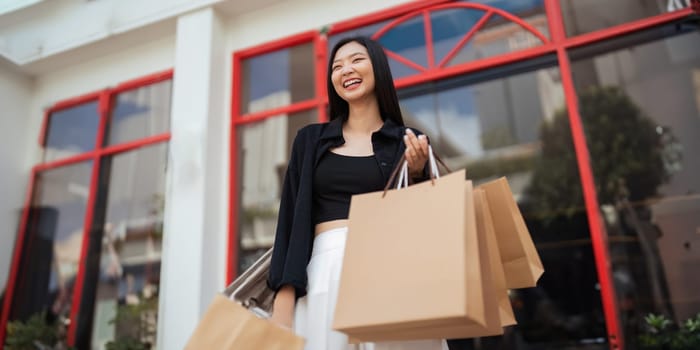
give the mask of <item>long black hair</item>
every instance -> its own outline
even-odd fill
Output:
[[[348,43],[352,42],[356,42],[363,46],[367,49],[370,61],[373,68],[375,84],[374,92],[378,103],[382,120],[390,119],[399,125],[404,125],[403,119],[399,105],[397,96],[386,54],[380,44],[370,38],[363,36],[356,36],[342,39],[334,46],[330,54],[329,58],[327,74],[327,87],[329,103],[329,113],[331,120],[340,117],[347,120],[349,112],[349,104],[338,95],[334,88],[331,75],[332,71],[333,61],[339,48]]]

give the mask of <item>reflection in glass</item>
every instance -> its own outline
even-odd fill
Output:
[[[274,239],[282,185],[293,141],[299,129],[308,124],[317,122],[316,109],[287,115],[274,116],[263,121],[245,125],[238,128],[239,137],[238,156],[239,162],[237,166],[239,177],[238,185],[240,196],[238,219],[240,259],[236,264],[241,272],[256,260],[259,256],[272,246]]]
[[[576,0],[561,0],[561,7],[567,34],[570,36],[586,33],[662,14],[669,12],[673,12],[690,6],[691,0],[617,0],[613,1],[603,0],[588,0],[584,1]]]
[[[494,13],[486,21],[455,57],[448,61],[448,66],[506,53],[535,47],[543,44],[542,40],[519,24],[498,14]],[[467,25],[476,24],[486,13],[480,10],[459,8],[450,10],[440,11],[433,14],[433,27],[443,28],[444,33],[434,30],[434,37],[440,40],[435,44],[436,59],[441,61],[469,29],[465,29]],[[505,11],[520,18],[532,26],[546,37],[549,37],[548,24],[542,0],[515,1],[497,0],[499,1],[481,1],[485,4]],[[456,28],[464,25],[461,35]]]
[[[617,47],[614,51],[601,52],[592,48],[583,48],[573,52],[574,59],[572,66],[599,199],[609,237],[612,266],[620,309],[628,343],[636,344],[645,330],[643,318],[649,313],[663,314],[678,325],[700,312],[700,282],[697,278],[700,261],[700,159],[692,153],[700,148],[700,65],[700,32],[696,31],[656,40],[665,27],[636,35],[637,40],[647,34],[647,41],[629,47],[625,38],[605,44],[605,48]]]
[[[112,112],[105,144],[111,145],[165,133],[169,130],[172,81],[168,80],[120,93],[114,99],[114,108]]]
[[[550,148],[565,148],[574,153],[568,128],[547,133],[548,127],[567,117],[558,69],[546,68],[520,73],[508,73],[511,68],[505,67],[497,72],[502,78],[490,80],[493,74],[484,74],[480,80],[470,76],[459,77],[400,92],[405,122],[426,132],[436,150],[453,170],[465,168],[469,179],[479,183],[502,176],[507,176],[545,267],[545,273],[536,288],[512,290],[511,299],[518,323],[517,327],[509,327],[504,336],[480,339],[481,349],[536,349],[583,348],[582,343],[605,343],[605,327],[591,242],[581,192],[575,159],[558,159],[547,153]],[[568,182],[559,187],[544,185],[539,177],[551,168],[570,175]],[[575,200],[577,204],[549,202],[545,211],[538,203],[548,191],[564,193]],[[453,349],[469,349],[473,340],[454,340],[449,342]]]
[[[385,48],[404,57],[417,64],[426,68],[428,67],[426,50],[426,46],[423,16],[419,14],[403,21],[386,32],[377,41]]]
[[[62,327],[69,316],[74,285],[79,268],[84,231],[83,225],[89,188],[92,162],[83,162],[43,172],[37,175],[23,246],[10,314],[10,321],[15,320],[25,321],[34,315],[44,312],[47,320],[58,328]]]
[[[241,103],[241,114],[252,113],[287,105],[297,102],[308,100],[314,98],[315,90],[315,81],[313,51],[313,43],[308,43],[242,60]]]
[[[44,155],[44,161],[48,162],[93,150],[95,146],[99,121],[98,104],[97,100],[83,104],[54,112],[49,116],[47,128]]]
[[[101,237],[101,241],[92,243],[90,260],[95,262],[88,274],[89,285],[96,285],[92,322],[92,337],[91,345],[93,349],[103,349],[108,342],[120,339],[132,339],[141,343],[155,345],[160,275],[161,247],[163,236],[163,217],[167,144],[159,144],[103,159],[101,168],[104,186],[100,198],[105,204],[97,206],[106,208],[104,213],[97,213],[92,237]]]

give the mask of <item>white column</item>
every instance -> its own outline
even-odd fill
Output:
[[[213,8],[208,8],[181,16],[178,20],[177,28],[171,125],[165,213],[162,269],[158,329],[158,349],[182,349],[186,343],[200,317],[216,293],[224,287],[226,246],[226,158],[228,147],[226,142],[227,118],[225,114],[225,74],[226,54],[223,48],[222,22]]]
[[[0,117],[0,139],[4,143],[0,149],[0,192],[2,196],[0,203],[0,294],[5,289],[8,277],[21,215],[21,211],[26,195],[28,181],[30,177],[30,167],[33,162],[31,156],[39,147],[37,143],[38,131],[31,128],[35,123],[30,122],[41,118],[41,115],[31,115],[28,107],[31,101],[33,90],[33,84],[30,78],[18,72],[11,66],[0,58],[0,105],[2,109],[2,117]]]

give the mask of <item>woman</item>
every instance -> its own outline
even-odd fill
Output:
[[[350,198],[353,194],[382,190],[402,154],[406,155],[410,175],[417,180],[424,179],[428,148],[428,139],[419,132],[405,128],[387,59],[380,45],[366,37],[355,37],[342,40],[331,50],[327,83],[331,121],[327,123],[310,125],[301,129],[295,138],[284,183],[268,284],[276,293],[271,321],[293,329],[307,339],[306,350],[339,350],[352,349],[346,336],[331,329],[347,229]],[[359,345],[359,349],[442,349],[442,341],[428,341]]]

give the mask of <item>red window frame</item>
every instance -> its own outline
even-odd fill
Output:
[[[516,51],[448,67],[429,59],[429,67],[418,74],[395,80],[397,89],[504,65],[545,55],[556,55],[568,111],[589,228],[608,335],[608,340],[611,349],[624,349],[624,341],[610,268],[610,258],[607,244],[608,236],[601,217],[588,148],[578,107],[578,99],[573,80],[568,49],[595,43],[672,22],[694,14],[691,8],[658,15],[575,36],[567,36],[559,0],[544,0],[550,38],[537,47]],[[230,162],[229,235],[229,266],[227,272],[227,281],[232,281],[236,275],[232,265],[236,262],[237,239],[236,224],[238,194],[236,186],[236,171],[235,126],[244,123],[237,113],[240,85],[238,78],[240,59],[249,57],[275,49],[282,49],[298,44],[301,34],[233,53],[233,75]],[[451,0],[416,0],[380,11],[337,22],[328,30],[328,35],[333,35],[393,18],[399,18],[391,23],[397,25],[401,19],[421,15],[425,16],[428,11],[452,7]],[[247,121],[258,121],[280,113],[296,111],[317,106],[322,121],[327,120],[325,113],[326,96],[324,91],[326,51],[324,34],[313,31],[302,34],[306,41],[314,40],[317,44],[316,65],[317,97],[306,105],[297,104],[248,116]],[[427,51],[431,51],[431,29],[427,23],[425,31]],[[527,23],[519,19],[517,22],[527,28]],[[467,41],[470,33],[466,33],[463,41]]]
[[[87,257],[90,235],[97,193],[100,170],[100,158],[168,141],[171,136],[169,131],[167,132],[115,145],[104,146],[105,129],[110,113],[114,106],[114,96],[120,93],[173,78],[173,69],[167,70],[124,82],[114,87],[101,90],[58,102],[52,106],[45,112],[38,142],[40,147],[45,147],[50,118],[54,112],[69,108],[91,101],[98,101],[99,126],[97,132],[95,146],[93,150],[65,158],[38,164],[31,169],[30,179],[23,206],[19,229],[15,243],[2,314],[0,318],[0,344],[5,344],[6,329],[9,317],[26,231],[30,208],[35,190],[36,178],[41,172],[88,160],[93,160],[90,181],[90,188],[83,225],[83,239],[81,249],[80,263],[75,283],[73,290],[71,308],[69,316],[70,322],[67,333],[67,342],[70,347],[75,345],[80,305],[85,279],[85,267],[84,263]]]
[[[287,114],[316,109],[319,123],[328,120],[325,108],[326,103],[325,74],[326,40],[315,31],[308,31],[302,33],[254,47],[235,52],[232,57],[232,83],[230,136],[229,151],[230,158],[229,167],[229,204],[227,256],[226,279],[228,285],[236,276],[238,254],[238,234],[236,227],[238,212],[238,189],[236,185],[238,181],[237,163],[238,159],[237,148],[237,126],[258,122],[282,114]],[[313,43],[314,61],[315,98],[292,103],[286,106],[278,107],[254,113],[241,114],[241,80],[236,78],[241,76],[243,60],[274,51],[308,43]]]

